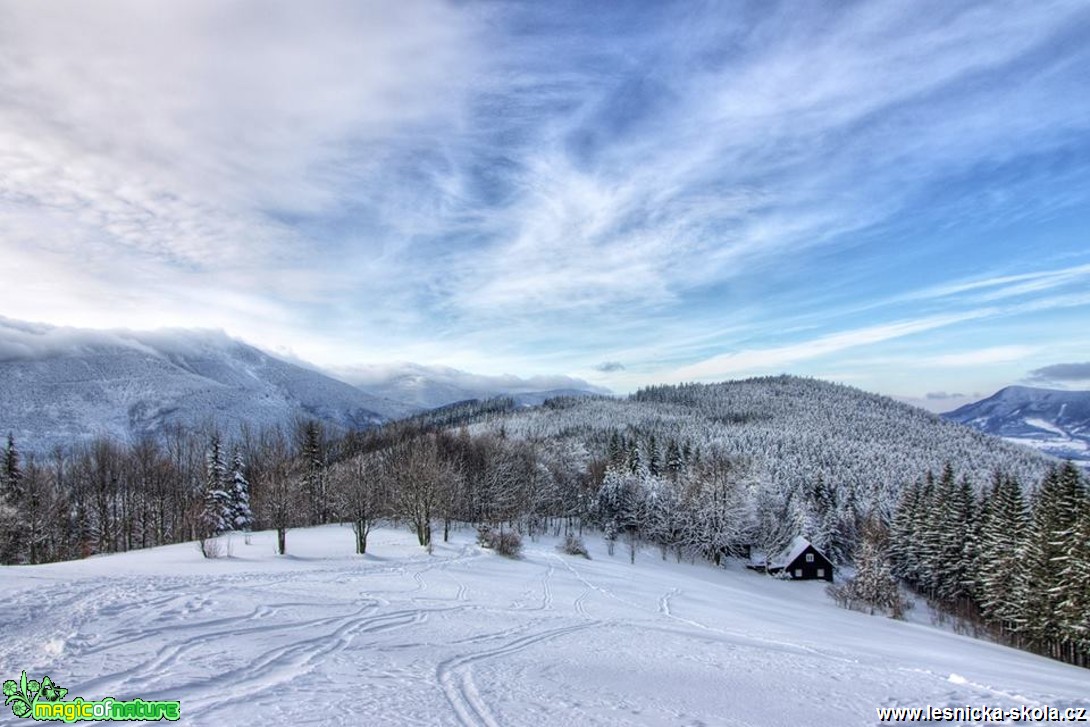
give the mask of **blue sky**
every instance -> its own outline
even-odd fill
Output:
[[[1084,2],[624,2],[158,2],[0,2],[0,259],[4,260],[0,315],[70,327],[210,327],[341,372],[398,361],[449,366],[485,374],[566,374],[623,392],[647,383],[720,379],[783,372],[817,376],[943,406],[1018,381],[1084,387],[1079,368],[1042,368],[1090,362],[1090,7]]]

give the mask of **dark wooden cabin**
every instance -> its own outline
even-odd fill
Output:
[[[748,567],[775,575],[782,573],[794,580],[833,580],[833,565],[826,556],[802,536],[797,536],[788,547],[778,554],[766,560],[759,556],[753,559]]]

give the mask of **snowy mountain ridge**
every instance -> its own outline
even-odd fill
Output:
[[[1014,442],[1032,447],[1055,457],[1071,459],[1085,466],[1090,466],[1090,392],[1047,389],[1023,386],[1010,386],[981,401],[966,405],[942,415],[946,419],[967,425],[986,433]]]
[[[303,362],[288,361],[218,331],[185,329],[138,331],[64,328],[0,318],[0,434],[12,433],[23,449],[45,453],[57,445],[68,446],[103,434],[126,442],[179,425],[189,428],[212,424],[233,435],[244,421],[253,428],[288,424],[298,416],[319,419],[335,429],[364,428],[451,403],[509,394],[520,406],[535,406],[552,397],[609,393],[579,379],[563,376],[543,377],[483,376],[448,368],[405,363],[332,372],[337,378]]]
[[[0,431],[12,433],[25,450],[45,452],[58,445],[67,446],[104,434],[125,442],[160,433],[174,424],[189,428],[210,424],[232,434],[244,423],[255,428],[290,423],[295,416],[310,416],[339,429],[372,426],[413,411],[412,407],[371,395],[321,373],[286,362],[220,332],[181,330],[144,332],[65,329],[0,319]]]

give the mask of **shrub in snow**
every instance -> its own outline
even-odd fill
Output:
[[[491,545],[495,551],[501,555],[511,558],[519,558],[522,548],[522,538],[518,533],[511,531],[496,533]]]
[[[490,526],[482,524],[477,527],[477,544],[483,548],[492,548],[491,542],[493,532]]]
[[[566,536],[563,542],[557,546],[557,549],[566,554],[571,555],[578,555],[590,560],[590,557],[584,542],[581,538],[569,533]]]
[[[522,538],[518,533],[511,531],[502,532],[483,525],[478,527],[478,535],[477,542],[483,548],[493,549],[501,555],[512,558],[520,557],[522,546]]]
[[[223,553],[220,541],[217,537],[212,536],[210,537],[204,537],[197,539],[198,547],[202,555],[206,558],[219,558]]]

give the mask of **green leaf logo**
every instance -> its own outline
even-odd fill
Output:
[[[42,681],[42,685],[39,699],[50,702],[56,702],[61,700],[66,695],[68,690],[61,688],[53,683],[49,677],[45,676]]]
[[[60,701],[69,691],[57,685],[47,676],[43,677],[42,681],[28,680],[24,669],[19,680],[6,680],[3,685],[4,704],[10,706],[15,717],[31,717],[34,707],[39,701],[48,702]]]

